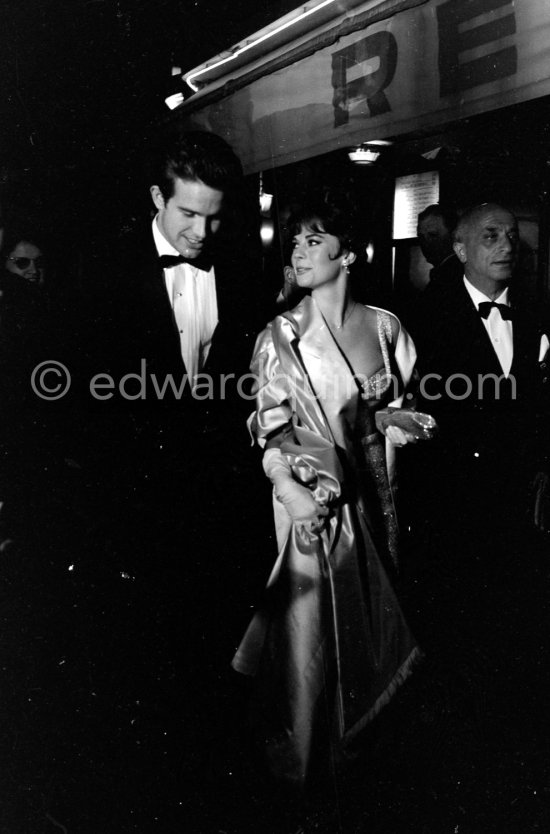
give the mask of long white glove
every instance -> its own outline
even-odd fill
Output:
[[[307,541],[311,541],[312,536],[320,531],[323,525],[321,519],[328,514],[328,509],[316,502],[308,488],[299,484],[293,479],[290,465],[278,448],[271,448],[266,451],[263,457],[263,467],[266,474],[273,483],[276,497],[284,506],[292,522],[297,525],[299,531]]]

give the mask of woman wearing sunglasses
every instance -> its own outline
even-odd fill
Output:
[[[33,367],[43,358],[45,336],[50,318],[50,305],[45,280],[42,249],[34,235],[25,230],[14,228],[7,233],[0,257],[2,266],[0,270],[0,355],[1,395],[4,403],[12,399],[17,405],[30,391],[29,380]]]
[[[5,277],[3,284],[11,285],[17,278],[39,287],[43,287],[45,279],[43,254],[40,246],[30,238],[12,234],[11,240],[7,240],[3,255],[4,259]]]

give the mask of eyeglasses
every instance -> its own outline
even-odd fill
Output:
[[[31,262],[34,263],[36,269],[42,269],[44,266],[44,261],[43,256],[38,256],[34,258],[26,257],[8,257],[7,260],[13,261],[18,269],[25,270],[30,266]]]

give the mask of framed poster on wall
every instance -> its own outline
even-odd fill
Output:
[[[393,229],[392,236],[394,240],[403,240],[417,238],[417,218],[419,213],[429,205],[439,202],[439,172],[434,170],[398,177],[396,178],[394,194]]]

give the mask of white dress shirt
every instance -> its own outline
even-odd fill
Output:
[[[173,267],[164,269],[165,284],[169,300],[173,310],[180,337],[180,347],[182,356],[192,388],[195,389],[197,382],[196,377],[203,369],[210,351],[212,340],[218,321],[218,311],[214,267],[207,272],[199,269],[188,263],[183,263]],[[159,255],[180,255],[160,232],[155,216],[152,226],[154,241]]]
[[[485,319],[480,317],[489,336],[505,377],[509,375],[513,359],[513,325],[511,320],[503,320],[499,310],[493,306],[490,311],[489,316]],[[491,299],[474,286],[464,276],[464,285],[471,298],[476,310],[481,302],[493,301],[509,307],[508,288],[504,289],[502,293],[495,299]]]

